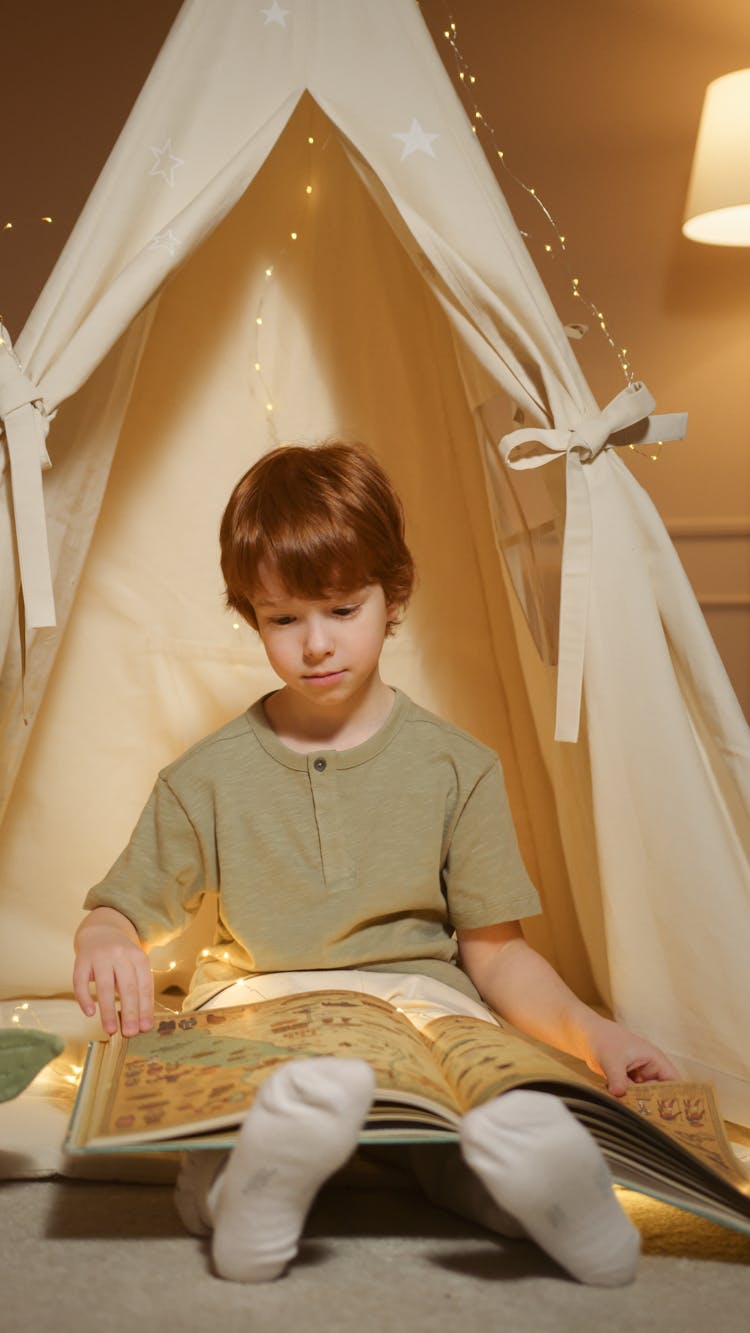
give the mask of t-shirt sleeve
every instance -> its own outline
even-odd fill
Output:
[[[450,922],[455,929],[473,929],[537,914],[542,910],[539,897],[527,874],[519,849],[499,760],[491,765],[476,781],[459,811],[450,841],[443,872]]]
[[[195,913],[207,888],[204,860],[198,836],[185,810],[164,778],[160,777],[139,819],[128,844],[108,873],[86,896],[84,906],[88,911],[99,906],[109,906],[123,913],[133,924],[144,943],[161,944],[180,932]]]

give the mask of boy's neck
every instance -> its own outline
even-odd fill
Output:
[[[288,748],[305,754],[320,749],[346,750],[366,742],[380,729],[390,715],[395,699],[395,691],[378,677],[371,681],[365,694],[342,703],[315,707],[286,686],[268,697],[264,703],[266,717],[275,734]]]

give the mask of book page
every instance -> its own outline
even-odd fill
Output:
[[[629,1088],[621,1101],[650,1124],[661,1130],[746,1194],[750,1195],[750,1175],[737,1160],[729,1144],[711,1084],[671,1082],[649,1083]]]
[[[522,1083],[561,1080],[568,1085],[585,1081],[560,1062],[523,1038],[491,1022],[464,1016],[451,1016],[436,1019],[426,1025],[422,1033],[431,1042],[433,1057],[454,1090],[459,1107],[464,1111]]]
[[[256,1004],[187,1013],[170,1020],[160,1020],[154,1030],[125,1040],[103,1106],[91,1128],[91,1144],[110,1137],[122,1142],[145,1141],[167,1136],[171,1131],[194,1132],[205,1125],[229,1125],[242,1119],[262,1081],[278,1066],[292,1059],[324,1054],[365,1059],[373,1068],[380,1095],[412,1097],[416,1104],[438,1104],[455,1123],[457,1110],[453,1096],[418,1032],[394,1007],[376,997],[348,991],[327,991],[301,994]]]

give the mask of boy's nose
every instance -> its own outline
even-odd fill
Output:
[[[333,653],[333,645],[327,627],[321,624],[314,624],[309,626],[305,641],[303,650],[305,658],[312,661],[319,660]]]

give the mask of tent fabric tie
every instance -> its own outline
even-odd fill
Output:
[[[564,455],[566,462],[566,507],[561,574],[555,740],[575,743],[579,735],[585,647],[592,567],[592,517],[586,469],[608,447],[633,443],[644,444],[684,438],[687,427],[687,413],[651,415],[656,402],[645,385],[635,381],[615,396],[601,412],[585,416],[570,428],[520,428],[502,437],[497,448],[505,464],[516,471],[544,466]],[[544,453],[524,454],[518,451],[531,444],[544,447]],[[613,438],[623,431],[623,438]]]
[[[28,628],[54,627],[56,622],[42,483],[42,471],[51,466],[45,444],[49,423],[41,391],[21,369],[4,326],[0,325],[0,416],[8,445],[15,529],[25,620]]]

